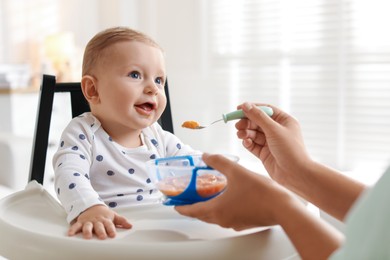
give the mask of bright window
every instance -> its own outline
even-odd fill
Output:
[[[214,0],[208,2],[209,18],[209,50],[211,58],[210,72],[223,84],[227,86],[230,94],[226,97],[233,105],[245,101],[259,101],[277,105],[298,118],[301,123],[306,144],[310,152],[317,160],[342,170],[359,170],[382,171],[384,166],[389,163],[390,151],[390,35],[385,29],[390,23],[390,2],[386,0]]]
[[[59,7],[58,0],[36,0],[32,1],[24,0],[0,0],[0,17],[1,21],[0,26],[0,63],[32,63],[39,59],[40,54],[37,50],[37,46],[42,43],[44,36],[57,32],[59,27]],[[31,65],[40,66],[38,65],[33,64]]]

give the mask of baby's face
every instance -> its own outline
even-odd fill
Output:
[[[97,105],[97,115],[104,127],[114,131],[139,130],[151,125],[158,120],[166,106],[166,98],[164,90],[164,86],[166,78],[165,65],[163,54],[161,50],[141,42],[129,41],[117,43],[107,49],[102,60],[96,69],[97,89],[99,93],[100,101]]]

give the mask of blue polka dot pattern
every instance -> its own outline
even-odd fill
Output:
[[[62,183],[58,183],[55,191],[58,195],[60,199],[66,202],[64,208],[69,212],[72,202],[67,202],[64,196],[68,196],[83,189],[85,185],[91,188],[90,178],[93,182],[95,175],[92,174],[100,175],[101,181],[106,181],[114,182],[118,179],[128,179],[134,184],[127,188],[110,190],[110,195],[98,200],[98,194],[93,197],[96,204],[103,203],[112,209],[116,209],[128,204],[140,204],[145,203],[145,201],[158,199],[156,194],[160,195],[159,190],[154,188],[155,177],[149,176],[144,167],[143,163],[149,160],[154,160],[165,155],[165,148],[170,152],[167,155],[184,153],[177,150],[187,150],[186,146],[178,140],[165,143],[164,139],[157,135],[148,135],[146,131],[144,144],[148,149],[144,149],[139,156],[133,156],[133,152],[131,149],[127,150],[119,145],[116,145],[115,140],[104,131],[95,131],[101,128],[100,124],[91,125],[91,121],[88,121],[90,125],[97,129],[89,129],[87,125],[83,125],[86,130],[80,129],[64,135],[67,139],[62,139],[60,144],[64,148],[58,148],[61,156],[65,152],[72,154],[70,159],[80,164],[80,168],[74,168],[71,170],[65,169],[65,161],[59,169],[64,171],[69,179],[64,179]],[[78,205],[74,204],[73,209],[74,213],[80,210]],[[63,158],[59,156],[55,165],[58,165]],[[110,164],[117,159],[121,165]],[[125,172],[127,167],[128,173]],[[92,133],[96,132],[96,136]]]
[[[114,208],[118,205],[117,204],[116,202],[110,202],[108,203],[109,207]]]
[[[156,147],[158,147],[158,143],[155,139],[151,139],[151,143]]]

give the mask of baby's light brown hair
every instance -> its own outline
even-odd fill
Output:
[[[127,27],[112,27],[114,28],[109,28],[95,35],[88,43],[85,49],[83,58],[82,71],[82,76],[87,75],[92,75],[93,68],[99,63],[102,57],[104,57],[104,52],[106,48],[111,46],[116,43],[126,41],[134,41],[141,42],[159,49],[162,51],[162,48],[151,38],[145,34],[141,32],[131,29]]]

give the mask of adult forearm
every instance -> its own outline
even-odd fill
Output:
[[[314,162],[310,166],[304,169],[302,173],[300,173],[301,178],[296,180],[288,185],[288,188],[326,212],[339,220],[343,220],[351,207],[366,187],[362,184],[340,173],[335,170],[318,163]]]
[[[342,234],[324,221],[308,212],[304,206],[296,203],[286,207],[280,217],[279,222],[282,227],[294,245],[296,249],[302,258],[303,259],[328,259],[331,254],[341,246],[344,238]]]

